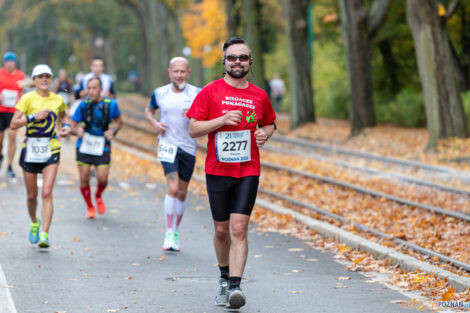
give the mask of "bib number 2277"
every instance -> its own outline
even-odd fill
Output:
[[[222,132],[217,132],[215,140],[217,161],[221,162],[233,163],[240,162],[246,162],[251,160],[251,135],[250,130],[242,130],[244,131]]]

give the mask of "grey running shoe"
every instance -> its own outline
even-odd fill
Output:
[[[228,291],[228,300],[226,304],[226,307],[230,309],[238,309],[246,304],[246,299],[240,287],[236,287],[238,288],[230,289]]]
[[[215,305],[220,306],[224,306],[227,304],[228,296],[227,298],[228,284],[229,284],[227,279],[221,278],[219,280],[219,291],[216,297],[215,298]]]
[[[8,166],[7,172],[6,175],[8,178],[12,178],[16,177],[16,176],[11,166]]]

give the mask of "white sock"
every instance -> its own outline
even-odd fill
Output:
[[[184,212],[188,198],[185,199],[185,201],[180,201],[180,200],[176,198],[175,201],[176,204],[175,209],[176,207],[174,215],[175,217],[173,220],[173,232],[176,233],[178,232],[179,228]]]
[[[172,232],[172,228],[175,212],[176,202],[177,198],[172,198],[168,193],[165,197],[163,205],[164,207],[164,215],[165,225],[166,235],[168,232]]]

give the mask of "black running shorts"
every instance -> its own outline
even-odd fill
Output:
[[[229,220],[232,213],[244,214],[250,216],[256,200],[259,182],[259,176],[249,176],[238,178],[206,174],[206,184],[213,220],[220,222]]]
[[[0,132],[2,132],[9,128],[13,115],[13,113],[3,112],[4,113],[0,113]]]
[[[195,162],[195,156],[188,153],[179,148],[178,147],[174,162],[172,163],[160,161],[164,170],[164,174],[165,176],[170,173],[174,172],[178,172],[178,175],[180,179],[186,182],[189,182],[192,176],[194,170]]]
[[[26,155],[25,154],[25,148],[23,148],[19,159],[19,164],[21,168],[25,171],[31,173],[42,173],[43,169],[49,165],[57,163],[60,161],[60,153],[56,153],[52,154],[48,161],[44,163],[35,163],[25,162],[24,160]]]
[[[98,156],[81,153],[77,147],[76,149],[76,163],[79,165],[89,166],[94,165],[95,167],[106,166],[110,166],[111,157],[110,156],[110,151],[104,151],[102,155]]]

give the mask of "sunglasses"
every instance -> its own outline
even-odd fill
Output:
[[[242,55],[227,55],[225,59],[230,62],[234,62],[238,59],[241,62],[245,62],[250,60],[250,56],[245,54],[240,54]]]
[[[43,74],[35,76],[40,79],[45,78],[51,78],[52,76],[48,74]]]

